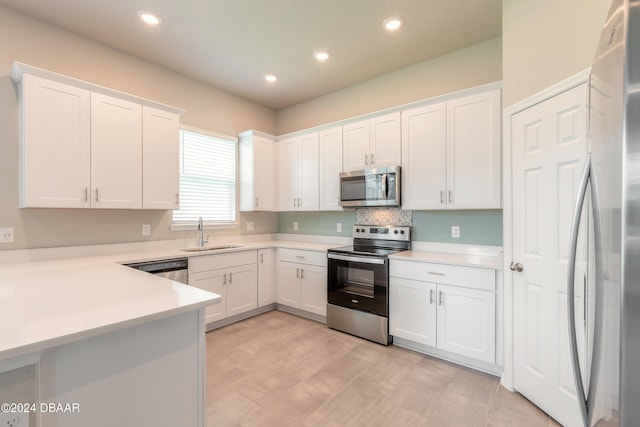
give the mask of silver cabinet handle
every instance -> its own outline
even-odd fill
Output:
[[[371,165],[373,165],[375,161],[374,154],[372,153],[371,152],[370,157]]]
[[[300,269],[298,268],[296,268],[296,278],[300,278]]]
[[[232,284],[232,273],[229,273],[229,284]]]
[[[453,194],[452,190],[449,190],[448,193],[448,201],[449,203],[453,203]]]
[[[366,154],[364,155],[365,159],[365,165],[366,165],[370,164],[368,162],[368,155]]]
[[[88,202],[88,187],[85,187],[84,190],[84,201],[85,203]]]
[[[444,273],[434,272],[428,272],[429,275],[444,276],[446,275]]]
[[[439,300],[438,305],[442,306],[443,304],[443,293],[444,292],[440,291],[438,293],[438,298]]]
[[[180,201],[180,194],[178,193],[176,193],[176,205],[179,205]]]
[[[298,207],[301,207],[302,205],[302,200],[300,197],[298,200]]]
[[[574,287],[578,234],[581,218],[581,213],[586,196],[588,183],[590,179],[591,161],[590,153],[586,159],[583,174],[581,179],[573,216],[570,238],[570,244],[568,261],[567,286],[567,297],[568,319],[571,355],[575,382],[578,401],[584,425],[588,425],[588,415],[586,403],[586,399],[579,362],[575,316],[575,291]]]
[[[510,265],[510,270],[518,272],[522,272],[524,268],[522,263],[515,263],[512,261]]]
[[[264,254],[260,254],[260,263],[264,263]]]
[[[223,276],[223,285],[226,285],[227,283],[226,272]]]
[[[444,191],[441,190],[440,193],[440,203],[443,204],[444,204]]]
[[[299,259],[305,259],[305,256],[301,255],[296,255],[295,257]]]
[[[258,207],[259,205],[259,200],[257,196],[255,199],[255,207]]]
[[[99,202],[99,189],[97,186],[96,189],[95,194],[96,192],[95,202]]]
[[[302,268],[299,270],[301,271],[300,278],[303,279],[304,277],[304,269]]]
[[[434,304],[435,295],[434,297],[434,295],[435,293],[433,289],[431,289],[430,292],[430,304]]]

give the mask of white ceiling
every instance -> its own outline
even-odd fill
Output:
[[[56,25],[240,96],[275,109],[286,107],[501,35],[501,0],[0,0],[0,4]],[[397,33],[387,33],[382,27],[382,20],[393,15],[402,16],[406,23]],[[152,29],[137,18],[138,10],[152,11],[162,17],[161,25]],[[311,54],[319,48],[329,49],[334,55],[325,63],[318,63]],[[274,85],[264,82],[264,73],[274,73],[280,78]]]

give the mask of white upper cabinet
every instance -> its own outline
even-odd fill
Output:
[[[272,211],[276,210],[274,137],[254,131],[248,131],[239,135],[239,155],[240,197],[239,210],[244,211]]]
[[[501,150],[500,127],[500,89],[407,110],[402,113],[402,176],[403,194],[402,207],[407,209],[498,209],[501,205]]]
[[[343,146],[342,141],[343,136],[342,131],[342,126],[338,126],[333,128],[323,130],[319,132],[319,210],[337,211],[343,208],[339,205],[340,189],[339,175],[342,171]]]
[[[142,180],[143,209],[179,209],[179,115],[174,113],[143,105],[142,110],[143,117],[142,124],[142,168],[143,174]]]
[[[142,132],[141,105],[102,94],[91,93],[91,178],[92,188],[91,195],[93,207],[103,208],[140,209],[142,205]]]
[[[20,156],[21,176],[20,207],[59,207],[78,208],[89,207],[91,142],[90,137],[90,91],[31,75],[24,74],[20,87],[20,125],[21,145]]]
[[[20,183],[20,207],[151,209],[172,209],[177,207],[179,179],[178,170],[178,119],[180,110],[23,64],[15,63],[10,77],[19,84],[20,102]]]
[[[318,132],[304,135],[285,139],[278,142],[279,150],[278,165],[279,175],[279,211],[304,210],[318,210]]]
[[[501,117],[500,89],[447,101],[447,207],[455,209],[474,209],[493,208],[497,209],[501,207],[501,135],[500,131]]]
[[[343,171],[349,171],[396,166],[401,164],[400,113],[396,112],[379,116],[369,119],[344,125],[343,130]]]

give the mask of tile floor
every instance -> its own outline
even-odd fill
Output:
[[[323,324],[279,311],[271,312],[207,333],[207,427],[238,426],[320,426],[324,427],[339,426],[491,426],[546,427],[559,425],[519,394],[510,392],[500,386],[497,378],[398,347],[380,345],[329,329]]]

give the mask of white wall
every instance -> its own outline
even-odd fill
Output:
[[[15,227],[15,240],[13,244],[0,244],[0,250],[11,249],[168,239],[190,237],[193,232],[174,233],[170,231],[171,211],[83,210],[57,209],[18,209],[18,102],[16,89],[9,76],[13,62],[17,61],[184,109],[182,123],[231,136],[248,129],[257,129],[270,133],[276,132],[276,114],[273,110],[200,83],[143,60],[109,48],[93,41],[10,10],[0,6],[0,227]],[[256,233],[277,232],[277,215],[273,213],[240,215],[240,227],[235,230],[224,230],[212,234],[236,234],[244,231],[246,221],[255,221]],[[142,223],[151,224],[152,234],[150,238],[141,236]]]
[[[610,0],[503,0],[503,109],[589,67],[593,60],[598,39],[610,5]]]
[[[484,84],[501,80],[502,76],[502,43],[500,37],[427,61],[423,62],[341,90],[277,111],[277,134],[282,134],[350,118],[369,113]]]

